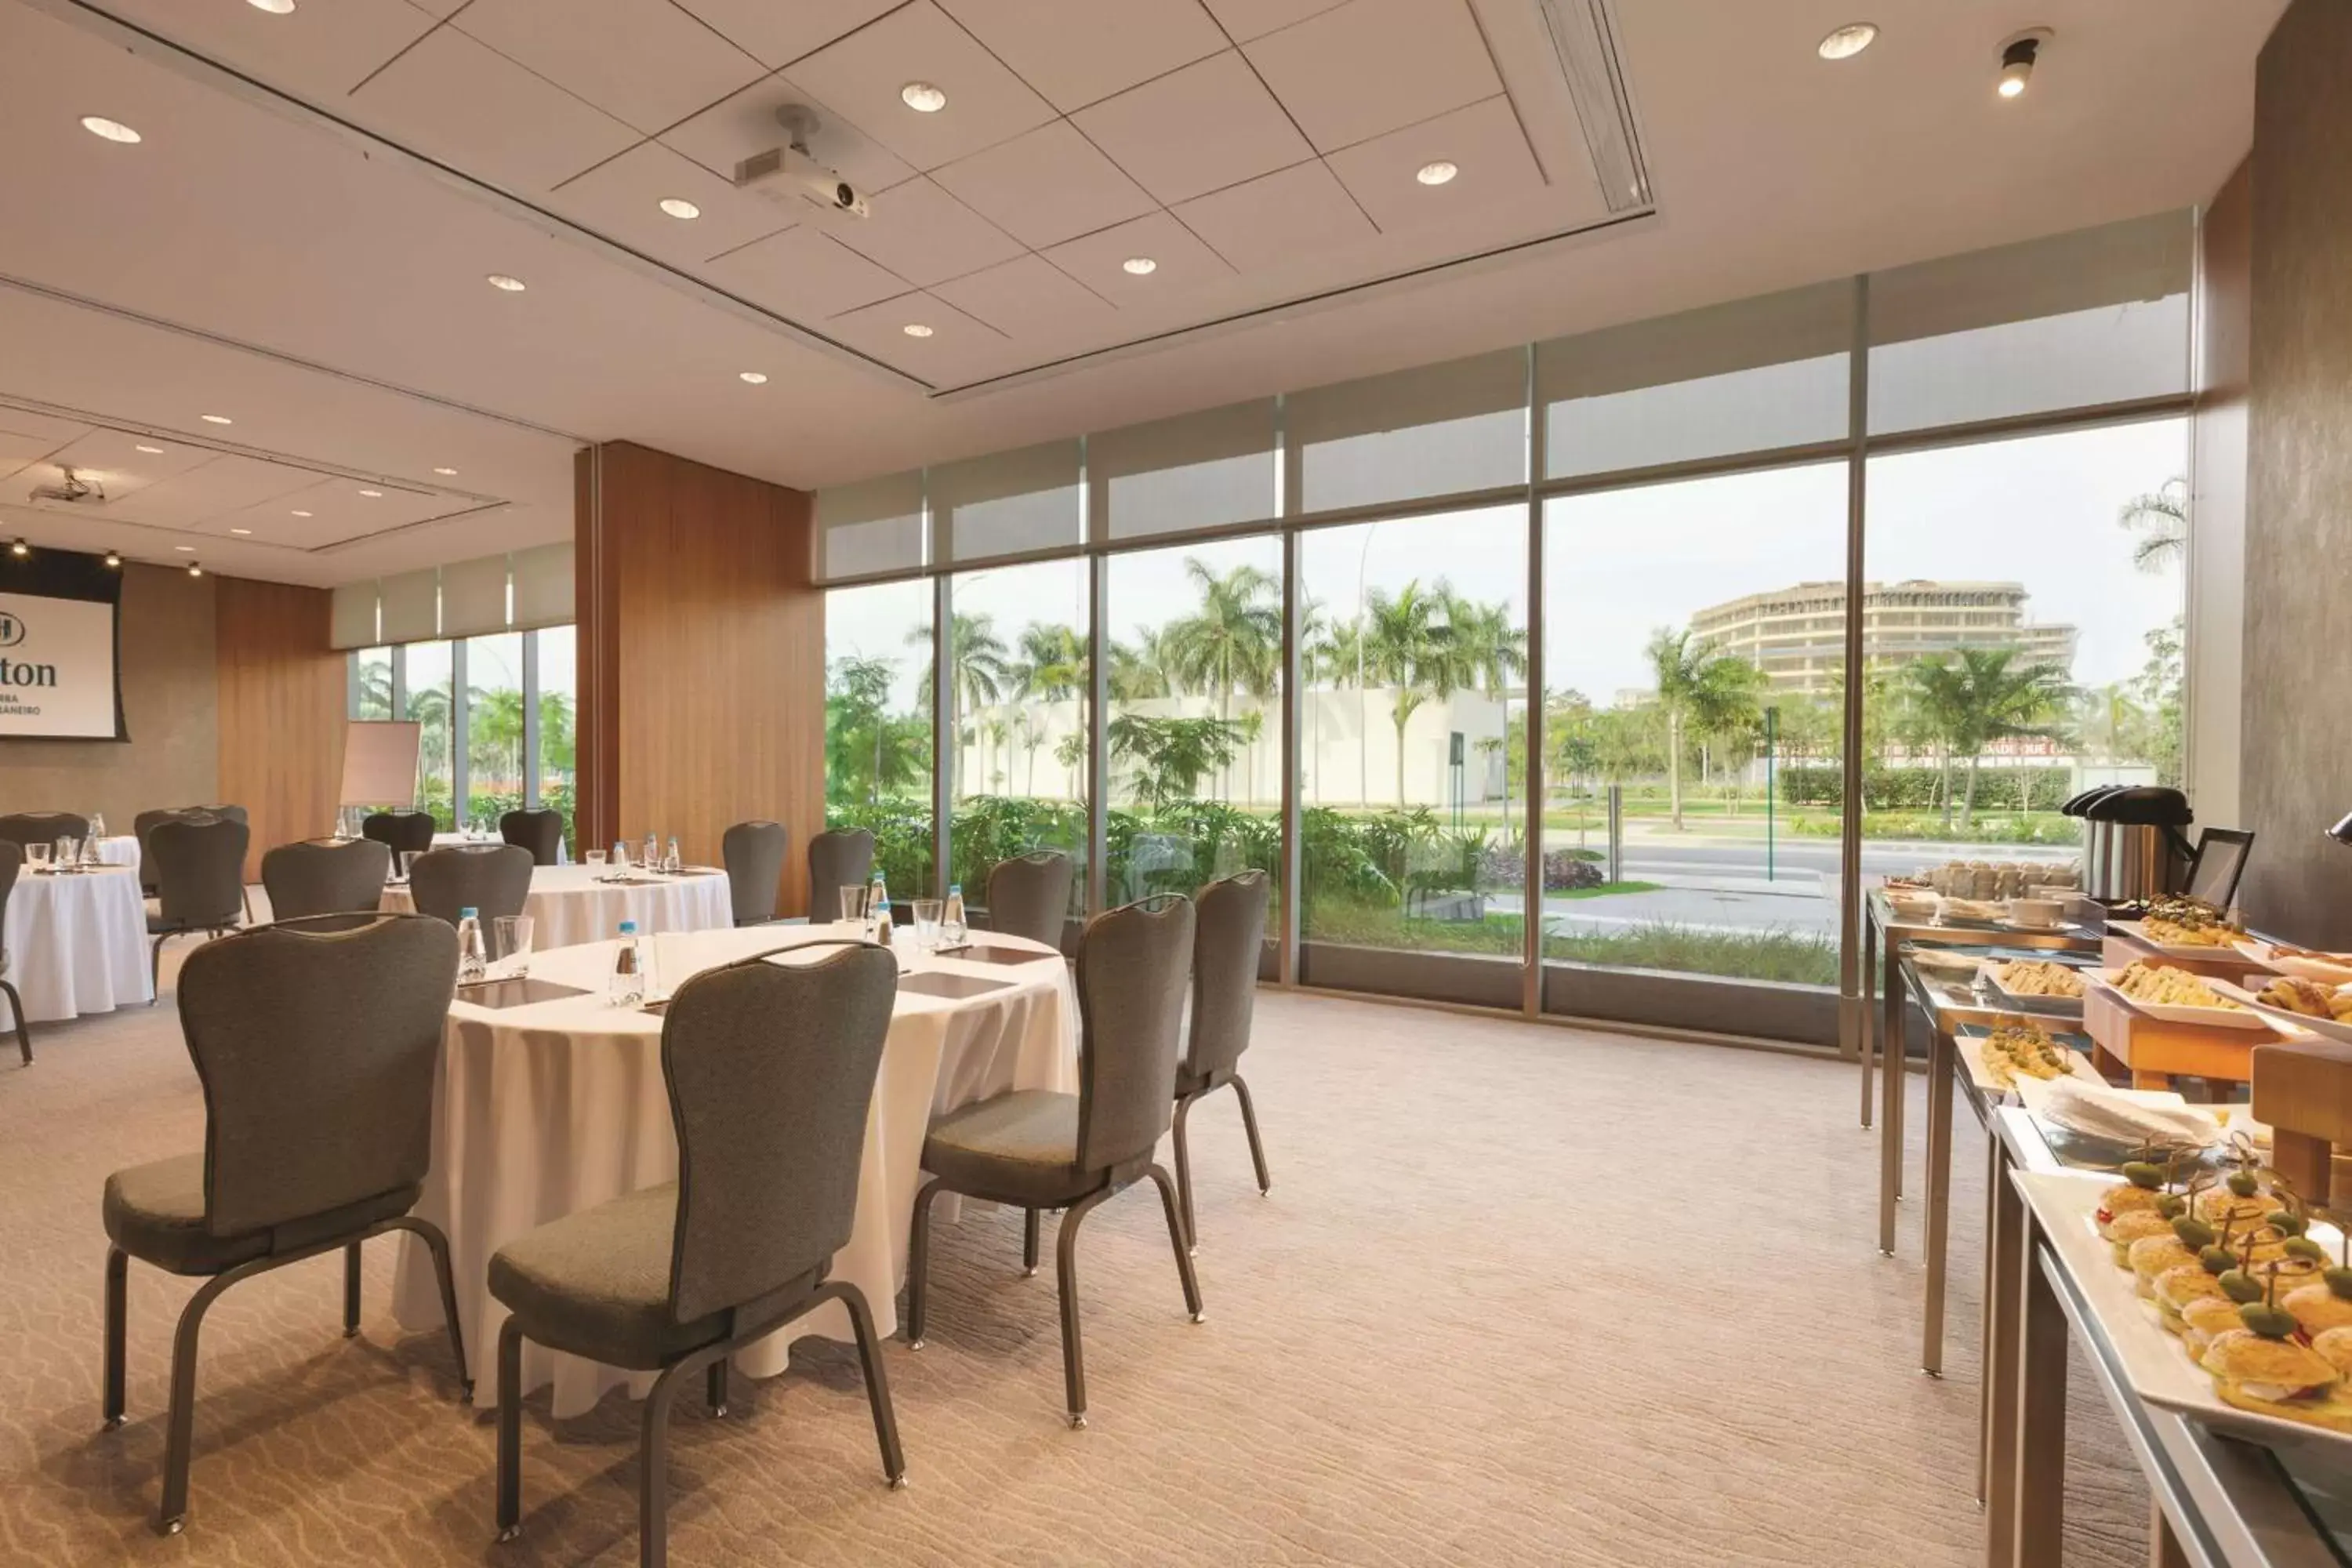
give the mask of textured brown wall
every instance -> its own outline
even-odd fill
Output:
[[[128,832],[136,812],[158,806],[205,803],[219,800],[219,749],[215,663],[216,582],[171,569],[133,564],[125,566],[119,651],[127,741],[10,741],[0,743],[0,810],[101,811],[110,831]]]
[[[260,857],[270,847],[330,832],[336,818],[347,710],[347,656],[331,647],[331,594],[325,589],[223,577],[218,584],[216,641],[221,800],[246,806],[251,829],[246,879],[258,881]]]
[[[2252,282],[2242,788],[2248,824],[2260,835],[2242,895],[2249,919],[2295,942],[2352,946],[2352,850],[2322,840],[2321,830],[2352,807],[2352,731],[2341,721],[2352,669],[2352,5],[2341,0],[2295,0],[2259,57],[2253,171]]]

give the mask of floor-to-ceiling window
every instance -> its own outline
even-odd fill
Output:
[[[570,625],[550,626],[526,635],[534,640],[534,689],[525,699],[535,708],[537,719],[537,767],[533,804],[557,810],[563,816],[568,843],[572,833],[575,805],[577,684],[575,628]]]
[[[525,798],[526,700],[523,687],[524,640],[527,633],[511,632],[469,638],[465,643],[467,693],[464,752],[467,763],[466,820],[495,828],[502,814],[521,807]]]
[[[895,894],[901,899],[929,895],[932,882],[931,584],[926,580],[831,590],[826,596],[826,817],[829,827],[872,831],[877,861]],[[820,914],[835,889],[814,892]]]
[[[390,721],[394,716],[393,686],[393,649],[389,647],[371,647],[355,650],[352,656],[350,718],[362,721]]]
[[[433,816],[439,829],[454,830],[458,821],[453,800],[455,716],[453,699],[453,645],[446,641],[410,643],[400,650],[404,661],[403,688],[405,704],[404,716],[420,725],[418,759],[419,773],[417,805]]]

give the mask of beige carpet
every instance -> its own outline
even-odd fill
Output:
[[[885,1490],[851,1356],[806,1352],[785,1378],[737,1389],[736,1414],[721,1424],[684,1401],[673,1440],[673,1558],[681,1563],[912,1564],[1963,1564],[1980,1561],[1980,1513],[1972,1500],[1980,1146],[1963,1111],[1948,1376],[1919,1375],[1916,1215],[1895,1262],[1871,1247],[1875,1142],[1853,1126],[1853,1075],[1829,1064],[1268,992],[1250,1060],[1276,1185],[1260,1200],[1229,1102],[1196,1116],[1206,1323],[1190,1325],[1149,1189],[1127,1194],[1089,1220],[1081,1261],[1093,1427],[1065,1429],[1051,1273],[1021,1277],[1017,1218],[990,1215],[942,1232],[930,1345],[886,1347],[913,1487]],[[210,1315],[204,1346],[188,1533],[152,1537],[172,1319],[192,1287],[132,1265],[129,1426],[100,1434],[100,1184],[110,1168],[200,1145],[203,1110],[165,997],[163,1006],[42,1030],[35,1068],[0,1071],[0,1562],[10,1563],[633,1563],[635,1408],[616,1394],[589,1416],[553,1427],[536,1401],[525,1424],[525,1537],[492,1548],[492,1429],[457,1409],[445,1342],[399,1334],[387,1311],[390,1247],[373,1248],[363,1337],[339,1337],[339,1271],[331,1257],[236,1289]],[[2070,1564],[2141,1562],[2145,1497],[2095,1394],[2078,1373],[2074,1401]]]

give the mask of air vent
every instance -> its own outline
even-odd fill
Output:
[[[1578,115],[1605,205],[1613,215],[1647,209],[1654,204],[1617,45],[1615,28],[1605,0],[1538,0],[1544,21]]]

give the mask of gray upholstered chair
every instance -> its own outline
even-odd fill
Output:
[[[154,939],[151,957],[151,990],[160,992],[160,953],[171,937],[205,932],[216,936],[237,925],[244,912],[243,867],[250,837],[246,823],[192,812],[155,824],[150,832],[147,858],[154,862],[159,911],[148,917],[146,932]]]
[[[362,825],[362,837],[383,843],[390,849],[397,865],[397,857],[404,852],[421,854],[432,848],[436,828],[435,820],[429,813],[413,810],[374,812],[364,818]]]
[[[140,851],[140,876],[143,893],[150,898],[157,897],[158,887],[152,850],[152,835],[154,827],[163,822],[212,815],[193,807],[151,809],[138,813],[134,818],[133,830]]]
[[[729,878],[734,923],[738,927],[772,921],[776,916],[780,883],[788,845],[788,831],[782,825],[763,818],[731,825],[722,836],[722,860]],[[812,909],[811,919],[830,919],[835,910]]]
[[[811,895],[810,919],[821,922],[835,919],[839,911],[839,889],[848,886],[866,886],[872,877],[875,840],[872,833],[865,829],[832,830],[813,837],[808,847]]]
[[[1205,1316],[1170,1176],[1152,1158],[1157,1141],[1171,1126],[1170,1085],[1177,1069],[1186,977],[1192,963],[1195,917],[1192,903],[1180,896],[1164,895],[1103,913],[1090,921],[1080,941],[1076,974],[1081,1027],[1078,1094],[1018,1089],[953,1110],[933,1121],[919,1162],[933,1176],[916,1197],[911,1240],[907,1332],[911,1348],[922,1348],[926,1322],[929,1210],[942,1192],[966,1194],[1024,1209],[1024,1268],[1033,1274],[1037,1265],[1040,1210],[1066,1209],[1057,1237],[1057,1269],[1068,1415],[1073,1428],[1087,1425],[1074,1251],[1080,1222],[1097,1205],[1147,1175],[1158,1186],[1188,1309],[1195,1323]]]
[[[362,1243],[396,1229],[424,1239],[434,1259],[460,1385],[469,1388],[446,1238],[435,1226],[410,1215],[430,1161],[433,1088],[457,967],[457,941],[447,927],[414,916],[383,914],[354,930],[305,930],[303,921],[243,931],[190,953],[179,981],[179,1007],[185,1041],[204,1091],[207,1128],[203,1150],[115,1172],[106,1182],[101,1213],[110,1245],[105,1272],[104,1421],[110,1429],[124,1420],[128,1259],[134,1258],[173,1274],[205,1279],[181,1312],[175,1335],[158,1530],[177,1534],[185,1521],[199,1331],[206,1310],[227,1288],[253,1276],[339,1249],[344,1253],[343,1331],[358,1333]]]
[[[832,942],[800,946],[782,963],[761,954],[688,979],[666,1011],[660,1051],[679,1155],[680,1177],[547,1224],[500,1248],[488,1262],[488,1287],[510,1313],[499,1334],[498,1520],[501,1541],[519,1534],[523,1340],[625,1369],[660,1373],[643,1408],[640,1563],[666,1562],[667,1415],[681,1383],[703,1371],[713,1413],[724,1415],[729,1356],[824,1300],[841,1301],[852,1321],[886,1473],[896,1488],[906,1471],[868,1302],[853,1283],[825,1279],[833,1254],[850,1242],[866,1120],[896,994],[896,958],[870,942]]]
[[[456,926],[467,907],[475,909],[487,942],[497,917],[521,915],[530,889],[534,863],[530,851],[509,844],[490,847],[434,849],[418,856],[410,865],[409,886],[415,910]]]
[[[307,840],[275,847],[263,855],[260,870],[273,921],[342,912],[376,910],[390,873],[391,853],[381,842],[362,838]]]
[[[1270,1180],[1249,1089],[1236,1070],[1239,1058],[1249,1044],[1272,883],[1265,870],[1252,868],[1209,884],[1195,896],[1198,920],[1193,955],[1190,1034],[1176,1074],[1172,1136],[1176,1178],[1187,1244],[1196,1252],[1198,1242],[1186,1126],[1192,1106],[1218,1089],[1230,1084],[1238,1100],[1261,1194],[1270,1192]]]
[[[54,844],[58,838],[69,837],[78,840],[88,837],[89,818],[77,814],[61,812],[0,814],[0,840],[12,842],[21,847],[35,844]]]
[[[549,807],[507,811],[499,819],[500,837],[506,844],[529,849],[537,866],[559,865],[562,858],[563,819],[561,812]]]
[[[989,873],[985,893],[991,931],[1027,938],[1061,951],[1075,868],[1071,857],[1055,850],[1034,850],[996,864]]]
[[[0,947],[0,995],[5,996],[24,1065],[29,1066],[33,1058],[28,1023],[20,994],[6,977],[11,964],[11,954]],[[10,840],[0,840],[0,931],[5,931],[6,907],[24,863],[23,846]]]

